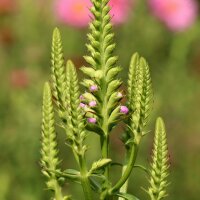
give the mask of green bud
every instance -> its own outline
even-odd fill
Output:
[[[94,75],[95,79],[101,79],[103,76],[103,71],[101,70],[97,70]]]
[[[81,67],[80,70],[85,74],[90,77],[93,77],[95,73],[95,70],[93,68],[89,67]]]
[[[95,82],[89,79],[85,79],[80,83],[87,88],[91,87],[89,86],[95,85]]]
[[[118,74],[121,70],[121,68],[119,67],[113,67],[115,68],[111,68],[107,73],[107,78],[106,76],[108,82],[109,81],[110,81],[114,79]]]

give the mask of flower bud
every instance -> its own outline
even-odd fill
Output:
[[[93,85],[91,86],[90,87],[90,92],[96,92],[98,90],[98,86],[97,85]]]
[[[83,95],[80,95],[79,99],[82,100],[84,100],[85,99]]]
[[[97,118],[89,118],[86,120],[90,123],[95,124],[97,120],[95,119]]]
[[[96,101],[92,101],[90,102],[89,103],[90,108],[91,107],[95,107],[97,105]]]
[[[86,104],[82,103],[79,104],[79,105],[81,108],[85,108],[86,106]]]
[[[126,106],[121,106],[120,108],[120,112],[124,114],[128,114],[129,110]]]

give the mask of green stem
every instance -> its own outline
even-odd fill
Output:
[[[125,169],[123,174],[122,176],[114,186],[109,190],[109,194],[111,194],[117,191],[125,184],[129,177],[134,166],[135,161],[137,156],[138,149],[138,145],[136,144],[134,144],[131,149],[130,156],[126,169]]]
[[[108,158],[109,156],[109,137],[108,136],[104,136],[101,138],[101,142],[102,154],[102,158]],[[105,173],[104,174],[107,179],[109,178],[109,166],[108,166],[106,167],[105,168]]]
[[[109,136],[107,135],[105,135],[100,138],[101,140],[101,146],[102,154],[102,158],[108,158],[109,156]],[[109,186],[109,166],[108,164],[105,168],[104,177],[105,175],[106,179],[104,183],[104,188],[108,188]],[[109,200],[109,196],[106,193],[108,192],[105,192],[105,196],[104,194],[103,197],[104,195],[103,200]]]
[[[88,171],[86,166],[85,159],[83,155],[80,155],[79,158],[80,173],[81,175],[81,183],[85,197],[85,200],[93,200],[92,195],[92,193],[89,180],[88,177]]]
[[[122,168],[122,176],[123,176],[128,166],[128,162],[130,158],[130,149],[127,149],[126,154],[125,163]],[[128,187],[128,185],[129,177],[120,189],[120,192],[123,193],[127,193]],[[124,198],[119,197],[119,200],[124,200]]]
[[[63,197],[61,189],[56,180],[55,185],[55,190],[54,188],[55,192],[55,200],[63,200]]]

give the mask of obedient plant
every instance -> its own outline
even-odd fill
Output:
[[[152,106],[153,99],[151,78],[148,64],[145,59],[136,53],[132,56],[128,73],[127,94],[127,103],[121,104],[126,92],[121,89],[122,81],[117,77],[122,68],[117,65],[117,56],[112,55],[116,44],[113,43],[114,35],[112,31],[111,18],[109,14],[110,8],[108,4],[110,0],[92,0],[93,7],[90,10],[93,16],[93,20],[90,24],[89,29],[87,48],[90,54],[84,57],[88,65],[81,68],[82,72],[87,76],[81,82],[84,88],[85,92],[80,95],[77,73],[74,64],[69,60],[66,64],[66,68],[64,62],[61,35],[57,28],[53,31],[51,70],[51,81],[46,83],[44,87],[43,102],[42,140],[41,159],[42,171],[46,178],[47,188],[53,191],[54,199],[59,200],[73,199],[73,194],[64,194],[62,186],[64,182],[73,181],[80,185],[83,190],[83,195],[82,199],[91,200],[97,199],[104,200],[118,199],[138,200],[137,194],[132,194],[128,193],[128,186],[131,173],[134,169],[139,147],[142,139],[147,133],[145,129]],[[149,170],[144,169],[148,171],[149,183],[149,188],[145,189],[151,200],[162,200],[167,194],[166,190],[168,171],[168,156],[165,127],[162,119],[158,118],[156,122],[152,162]],[[109,175],[112,173],[114,163],[110,155],[110,135],[113,129],[122,121],[125,125],[124,132],[122,135],[122,141],[125,148],[124,163],[120,164],[122,173],[119,179],[114,183]],[[69,146],[78,166],[79,170],[73,169],[62,169],[60,164],[62,160],[58,158],[58,147],[56,139],[57,135],[54,124],[59,124],[65,131],[66,135],[66,139],[65,143]],[[98,134],[101,150],[101,157],[88,166],[86,155],[88,147],[84,139],[90,134]],[[55,123],[55,114],[59,120]]]

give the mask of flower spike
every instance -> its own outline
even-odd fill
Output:
[[[168,184],[167,178],[168,176],[168,170],[169,166],[168,161],[168,156],[167,141],[165,127],[164,123],[162,119],[163,118],[158,118],[156,122],[155,134],[154,141],[154,146],[151,165],[150,176],[149,180],[150,186],[147,192],[152,200],[160,200],[167,196],[166,188]]]

